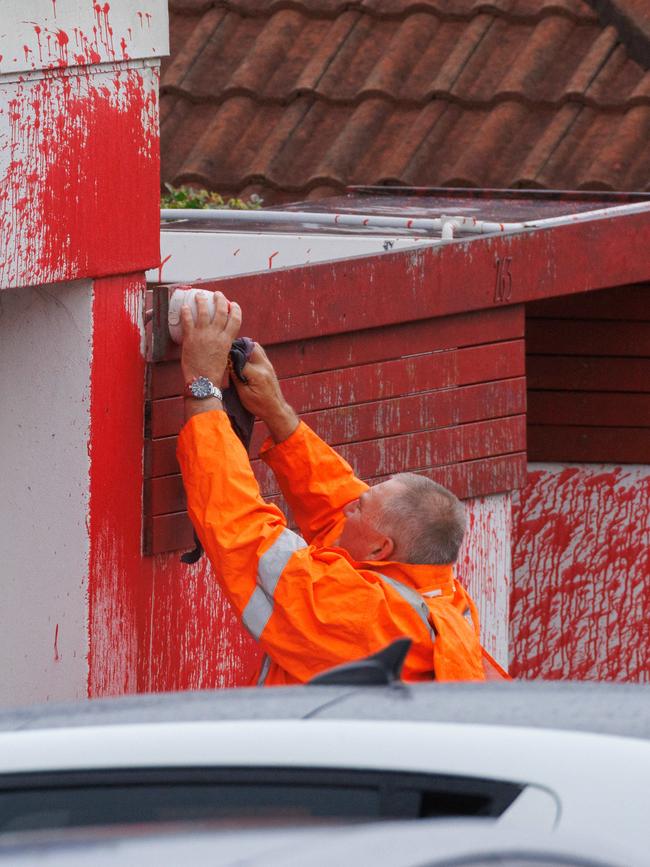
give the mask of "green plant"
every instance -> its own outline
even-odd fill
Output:
[[[166,191],[161,196],[161,208],[168,209],[219,209],[252,210],[260,209],[263,203],[262,198],[254,194],[250,196],[248,201],[238,198],[224,199],[220,194],[204,189],[185,186],[175,187],[168,183],[164,184]]]

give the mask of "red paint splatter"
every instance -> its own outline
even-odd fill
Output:
[[[513,554],[514,585],[511,597],[513,646],[513,675],[551,679],[647,680],[650,669],[650,643],[638,640],[647,624],[647,612],[650,608],[650,554],[646,529],[650,524],[650,475],[647,470],[586,465],[557,469],[552,466],[529,474],[527,486],[518,494]]]
[[[122,70],[120,95],[106,87],[97,88],[90,79],[78,76],[47,77],[18,89],[18,96],[8,104],[10,128],[8,169],[0,182],[0,235],[3,251],[0,257],[0,279],[8,285],[32,285],[117,271],[126,273],[149,267],[160,258],[158,205],[159,167],[157,127],[157,108],[153,89],[137,70]],[[11,214],[17,207],[30,215],[17,233]]]
[[[55,629],[54,642],[54,661],[56,662],[60,661],[60,657],[58,648],[59,626],[57,622]]]
[[[278,255],[279,251],[276,251],[270,255],[268,261],[268,265],[269,269],[271,269],[273,265],[273,259]]]
[[[239,254],[240,250],[240,248],[238,248],[233,252],[233,256],[237,256]]]

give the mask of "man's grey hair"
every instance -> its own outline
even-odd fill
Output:
[[[466,523],[464,507],[459,499],[449,490],[425,477],[414,473],[400,473],[392,477],[401,484],[400,490],[394,493],[384,507],[382,519],[382,531],[393,538],[395,545],[393,559],[412,564],[448,564],[456,562],[465,533]]]

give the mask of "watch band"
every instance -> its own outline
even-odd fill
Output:
[[[194,399],[203,400],[211,397],[215,397],[222,401],[223,397],[221,390],[213,384],[211,380],[203,376],[199,376],[187,383],[185,389],[185,396]]]

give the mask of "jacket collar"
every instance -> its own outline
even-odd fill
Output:
[[[416,590],[424,596],[453,595],[455,587],[455,576],[453,564],[435,565],[406,564],[393,561],[369,561],[358,565],[400,581]]]

